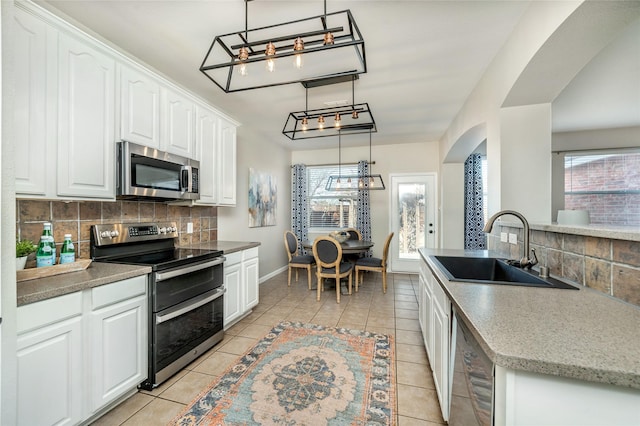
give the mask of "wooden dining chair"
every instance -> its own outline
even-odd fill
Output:
[[[356,275],[355,291],[358,292],[358,287],[359,283],[362,283],[362,275],[363,271],[369,271],[380,272],[382,273],[383,293],[386,293],[387,287],[387,262],[390,243],[394,235],[393,232],[388,235],[384,245],[382,258],[368,257],[364,257],[357,260],[355,264],[355,277]]]
[[[354,228],[348,228],[343,231],[349,234],[349,240],[362,240],[362,235],[358,229]],[[344,260],[355,264],[355,263],[362,255],[362,253],[348,253],[343,256]]]
[[[289,261],[288,262],[288,286],[290,286],[292,269],[296,269],[296,283],[298,280],[298,269],[302,268],[307,270],[308,280],[308,288],[311,289],[311,270],[315,263],[315,258],[311,255],[298,255],[298,249],[299,245],[297,236],[291,231],[288,230],[284,232],[284,241]]]
[[[317,300],[320,301],[321,295],[321,291],[324,291],[323,278],[335,279],[336,285],[336,301],[340,304],[340,280],[345,277],[348,277],[348,294],[352,294],[352,276],[353,264],[349,262],[342,262],[342,247],[335,239],[323,236],[315,239],[312,250],[317,267]]]
[[[354,228],[348,228],[343,231],[346,232],[349,234],[349,240],[362,240],[362,235],[360,231],[358,229]]]

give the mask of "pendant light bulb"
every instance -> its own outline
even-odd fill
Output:
[[[352,119],[357,119],[359,118],[359,114],[358,114],[357,110],[354,109],[352,112]]]
[[[303,117],[301,121],[302,129],[303,132],[306,132],[308,129],[308,121],[307,117]]]
[[[321,114],[318,119],[318,126],[319,130],[323,130],[324,128],[325,119],[324,118]]]
[[[359,189],[363,189],[364,187],[364,183],[363,178],[359,178],[358,183],[358,187]]]
[[[323,44],[326,45],[333,45],[334,43],[334,37],[332,33],[331,32],[327,32],[324,36],[323,40]]]
[[[297,37],[295,41],[294,40],[293,50],[300,53],[295,54],[294,57],[294,64],[295,68],[300,69],[303,67],[303,63],[302,52],[304,49],[304,43],[301,37]]]
[[[238,59],[240,62],[240,72],[241,76],[245,76],[248,75],[247,65],[245,61],[247,60],[249,56],[248,49],[245,47],[241,47],[239,50]]]
[[[270,42],[266,45],[265,52],[265,56],[270,57],[275,55],[276,54],[276,50],[275,45],[271,42]],[[269,58],[266,62],[266,68],[269,72],[273,72],[275,69],[275,62],[273,58]]]
[[[341,126],[341,117],[339,112],[336,112],[334,119],[334,127],[336,128],[340,128]]]

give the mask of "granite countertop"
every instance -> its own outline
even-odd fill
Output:
[[[79,291],[150,273],[152,267],[108,263],[92,262],[87,269],[80,271],[20,282],[17,283],[17,306],[28,304]]]
[[[23,305],[40,301],[78,291],[111,283],[133,277],[150,273],[152,268],[148,266],[129,265],[110,263],[93,262],[86,270],[26,281],[17,283],[17,306]],[[259,246],[260,242],[218,241],[213,241],[191,245],[187,247],[214,250],[221,250],[227,254]]]
[[[491,257],[488,251],[432,250],[423,249],[420,253],[450,299],[456,311],[464,321],[489,357],[494,363],[503,367],[640,389],[640,309],[591,289],[582,286],[579,290],[549,289],[517,286],[481,284],[449,281],[429,255],[442,255],[480,257]]]
[[[229,254],[235,252],[244,250],[259,246],[262,244],[258,242],[227,241],[211,241],[207,242],[198,243],[181,247],[194,248],[216,250],[222,250],[224,254]]]

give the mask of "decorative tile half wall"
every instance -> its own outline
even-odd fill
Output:
[[[90,258],[90,227],[95,224],[125,222],[134,223],[152,221],[164,222],[169,221],[176,222],[179,232],[180,245],[184,245],[217,240],[217,207],[196,206],[192,207],[179,206],[156,202],[121,201],[111,202],[86,201],[82,202],[73,202],[26,200],[16,200],[17,236],[22,239],[30,239],[37,243],[42,232],[44,222],[52,222],[55,241],[60,247],[64,239],[64,234],[70,233],[80,258]],[[193,223],[193,233],[187,234],[187,226],[189,222]]]
[[[547,265],[551,275],[560,277],[575,284],[589,287],[629,303],[640,306],[640,242],[534,230],[531,234],[531,248],[535,248],[540,265]],[[504,226],[495,228],[488,240],[488,249],[497,251],[502,256],[513,259],[520,259],[522,255],[522,228]],[[518,245],[500,242],[500,232],[516,233],[518,237]]]

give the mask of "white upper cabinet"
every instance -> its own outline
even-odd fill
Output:
[[[169,88],[162,88],[162,103],[161,118],[163,127],[164,127],[161,139],[161,148],[165,151],[186,157],[193,158],[194,156],[195,134],[194,130],[195,122],[194,116],[195,110],[195,106],[194,102],[182,94]]]
[[[221,135],[219,147],[219,169],[218,174],[219,188],[220,192],[218,198],[218,204],[236,206],[236,126],[227,120],[221,119]]]
[[[58,60],[58,118],[58,156],[57,173],[58,195],[65,196],[108,198],[115,198],[115,142],[114,137],[115,63],[114,58],[82,41],[61,32],[59,37]]]
[[[47,164],[47,158],[55,155],[55,150],[51,149],[47,142],[47,90],[49,86],[47,79],[47,41],[48,27],[43,21],[21,10],[16,8],[13,27],[13,56],[15,69],[22,71],[14,73],[14,105],[13,110],[15,122],[14,130],[16,169],[16,193],[42,196],[55,191],[55,180],[47,179],[47,175],[56,171],[49,169],[52,164]]]
[[[199,105],[196,108],[196,158],[200,163],[199,177],[200,189],[200,198],[196,204],[216,204],[218,195],[216,170],[217,172],[218,148],[220,121],[218,115],[212,110],[203,106]]]
[[[160,145],[160,84],[155,78],[141,70],[135,69],[130,66],[120,65],[120,139],[159,149]]]
[[[236,124],[208,105],[165,79],[30,2],[15,2],[10,52],[16,69],[10,82],[15,90],[11,141],[15,149],[16,176],[15,183],[17,198],[73,200],[115,200],[115,142],[125,140],[200,161],[201,200],[196,204],[236,206]]]
[[[13,111],[13,142],[15,149],[16,173],[16,197],[28,198],[67,199],[115,199],[114,140],[115,59],[93,41],[85,39],[63,24],[57,27],[49,17],[39,17],[41,12],[28,3],[16,3],[13,25],[13,57],[15,65],[12,82],[15,92]]]

